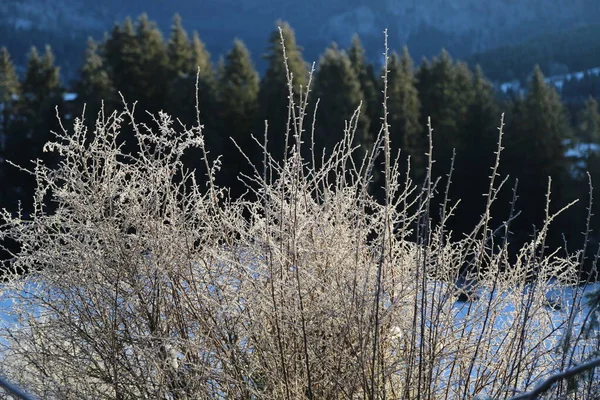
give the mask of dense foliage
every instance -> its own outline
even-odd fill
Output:
[[[248,161],[258,165],[263,161],[257,147],[265,141],[274,158],[282,161],[293,145],[288,117],[299,118],[298,113],[287,115],[290,92],[288,78],[293,78],[292,91],[295,105],[307,95],[310,66],[304,61],[301,47],[296,43],[293,29],[285,23],[271,34],[263,56],[268,68],[260,78],[251,55],[242,41],[236,38],[228,55],[214,63],[198,33],[188,35],[179,16],[175,17],[169,34],[164,38],[156,24],[143,15],[135,21],[129,18],[115,25],[100,43],[89,38],[78,78],[69,88],[78,98],[63,100],[67,85],[61,81],[53,53],[49,46],[42,55],[33,47],[26,70],[20,80],[7,50],[0,55],[1,149],[2,206],[16,213],[20,206],[25,216],[32,210],[30,200],[34,182],[31,176],[9,164],[6,159],[32,171],[37,157],[52,163],[51,156],[42,152],[42,146],[59,127],[54,106],[59,105],[64,126],[70,126],[86,104],[85,123],[93,124],[103,103],[105,114],[121,107],[123,99],[153,113],[166,110],[186,126],[201,123],[209,153],[222,156],[214,178],[228,187],[234,199],[249,189],[238,177],[253,173]],[[433,219],[443,218],[437,205],[443,200],[446,183],[453,180],[448,201],[462,199],[454,210],[456,218],[448,221],[452,236],[459,239],[483,212],[489,165],[493,162],[499,113],[506,112],[508,146],[503,171],[510,175],[505,186],[511,188],[518,183],[520,191],[515,211],[522,217],[512,226],[515,244],[522,243],[539,227],[544,216],[537,204],[546,195],[548,176],[553,178],[554,208],[588,194],[587,169],[595,182],[600,166],[596,161],[597,125],[589,122],[591,117],[575,115],[586,106],[587,95],[565,109],[557,92],[545,83],[540,67],[534,69],[527,91],[504,99],[497,98],[481,67],[473,69],[444,52],[415,68],[407,47],[399,54],[392,54],[388,63],[387,116],[390,123],[391,155],[404,170],[410,162],[410,178],[422,185],[427,167],[428,119],[431,118],[435,146],[433,172],[441,178],[433,194],[436,205],[430,210]],[[353,156],[356,164],[372,149],[381,133],[383,90],[382,71],[367,61],[362,43],[357,35],[346,50],[333,43],[318,60],[310,89],[319,101],[308,104],[305,131],[312,126],[314,114],[316,164],[320,164],[323,151],[331,152],[345,130],[356,124],[352,143],[359,147]],[[575,206],[556,222],[567,239],[581,240],[580,230],[569,221],[586,219],[587,211],[584,204]],[[382,201],[383,158],[376,155],[373,174],[377,183],[369,190]],[[193,149],[183,157],[187,166],[197,169],[197,178],[202,180],[207,168]],[[137,152],[133,127],[123,127],[120,138],[127,154]],[[491,211],[497,220],[506,220],[509,210],[500,207]],[[562,235],[550,236],[547,244],[556,248],[563,247]],[[152,116],[141,112],[135,115],[141,123],[152,124]],[[573,82],[566,82],[562,92],[577,92]],[[596,242],[597,219],[592,218],[592,243]],[[588,147],[587,154],[572,153],[572,148]],[[348,126],[347,122],[361,105],[356,119]],[[198,121],[194,101],[196,93],[200,113]],[[589,248],[590,255],[596,251],[595,244]],[[286,46],[284,55],[280,33]],[[512,196],[507,188],[506,201]]]

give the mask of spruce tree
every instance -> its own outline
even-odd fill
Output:
[[[136,34],[139,50],[137,83],[137,98],[147,111],[156,112],[163,108],[166,102],[169,79],[169,70],[167,54],[167,49],[162,35],[155,22],[149,20],[147,14],[142,14],[138,20]]]
[[[51,131],[58,131],[60,127],[57,120],[55,107],[62,108],[62,97],[64,90],[60,80],[59,68],[54,65],[54,56],[50,47],[46,45],[46,51],[41,58],[35,46],[29,53],[26,73],[22,83],[22,94],[17,106],[19,111],[16,117],[14,131],[11,127],[11,133],[7,138],[6,148],[11,160],[22,167],[33,168],[31,161],[41,158],[51,166],[55,160],[47,153],[43,153],[43,147],[52,137]],[[30,176],[18,171],[14,171],[12,186],[16,192],[13,201],[31,199],[34,184]],[[30,204],[28,200],[25,204],[26,213]]]
[[[197,75],[198,79],[198,97],[201,116],[203,120],[212,131],[215,127],[215,119],[217,103],[217,83],[215,70],[212,63],[210,54],[207,50],[205,45],[201,40],[197,32],[194,32],[192,39],[192,63],[190,66],[190,74],[194,83]],[[195,82],[191,87],[195,90]]]
[[[123,25],[115,24],[110,34],[106,38],[102,47],[102,55],[106,62],[107,69],[114,86],[125,98],[129,102],[135,101],[140,99],[137,87],[141,74],[139,62],[141,50],[136,35],[132,20],[128,17],[124,21]]]
[[[328,153],[332,150],[334,145],[342,139],[345,125],[345,121],[349,121],[355,111],[361,103],[362,93],[359,80],[345,51],[339,49],[335,43],[325,50],[320,59],[314,85],[315,97],[320,99],[319,110],[316,121],[315,148],[317,159],[324,149]],[[355,145],[360,145],[362,150],[357,156],[363,155],[373,141],[369,134],[368,123],[364,118],[365,106],[363,102],[361,110],[363,122],[359,121],[358,127],[355,137]]]
[[[466,63],[462,62],[457,62],[454,67],[454,79],[452,93],[452,107],[456,116],[457,134],[458,145],[457,152],[463,152],[467,140],[464,136],[469,134],[466,132],[465,127],[471,119],[469,112],[469,107],[473,104],[475,95],[474,90],[474,78],[472,72]]]
[[[596,167],[598,159],[598,151],[593,147],[597,146],[600,140],[600,114],[598,110],[598,103],[593,97],[589,97],[585,102],[583,108],[577,112],[574,132],[575,136],[575,144],[577,144],[580,150],[580,156],[573,157],[574,166],[577,170],[578,178],[588,181],[585,175],[586,171],[590,171]]]
[[[422,107],[422,126],[427,137],[427,120],[430,116],[433,129],[433,138],[434,152],[433,156],[436,161],[434,165],[434,176],[445,176],[449,171],[453,150],[460,154],[464,143],[463,137],[465,124],[468,119],[468,106],[471,102],[472,96],[472,75],[467,66],[461,63],[455,64],[447,51],[443,50],[439,57],[434,58],[431,62],[424,62],[419,69],[417,75],[417,85]]]
[[[576,128],[577,140],[580,142],[582,157],[574,166],[578,167],[579,188],[580,198],[588,197],[589,185],[586,173],[589,172],[593,182],[597,182],[600,172],[600,153],[597,146],[600,144],[600,114],[598,110],[598,103],[594,98],[590,97],[585,101],[585,107],[577,113],[577,121]],[[600,215],[600,204],[596,200],[592,205],[592,211],[594,215]],[[592,246],[589,256],[589,260],[593,260],[598,247]],[[581,209],[581,215],[585,215],[586,210]],[[594,231],[597,231],[597,222],[595,222]]]
[[[55,66],[55,60],[50,46],[46,46],[45,54],[41,58],[36,48],[32,48],[29,55],[26,73],[22,85],[22,98],[21,105],[24,117],[24,121],[27,127],[25,131],[28,139],[33,144],[32,155],[37,156],[41,155],[43,146],[51,137],[50,131],[57,128],[55,107],[61,103],[64,89],[60,81],[59,67]]]
[[[217,85],[216,78],[210,55],[204,44],[199,37],[197,32],[193,32],[192,39],[187,44],[189,51],[189,58],[186,64],[181,66],[181,69],[169,89],[166,108],[170,113],[178,118],[186,125],[191,126],[197,124],[198,114],[196,110],[196,95],[198,99],[198,110],[207,149],[215,156],[222,153],[222,141],[218,134],[218,122]],[[206,173],[199,149],[190,149],[184,160],[187,164],[196,169],[199,179],[203,179]],[[196,92],[196,80],[198,80],[198,87]]]
[[[219,78],[218,93],[219,115],[220,122],[219,127],[219,134],[223,140],[224,170],[225,178],[232,190],[232,195],[236,197],[243,193],[243,187],[237,179],[240,173],[250,174],[252,170],[245,159],[239,152],[232,140],[236,143],[253,162],[257,162],[255,146],[250,134],[256,133],[258,105],[259,77],[250,58],[250,54],[242,40],[235,39],[231,50],[226,56],[222,72]]]
[[[0,191],[0,207],[6,207],[9,200],[12,196],[12,188],[11,175],[15,173],[14,168],[6,163],[7,158],[13,158],[14,154],[7,153],[7,142],[12,136],[19,134],[14,125],[14,121],[18,113],[18,104],[21,93],[21,87],[13,64],[8,51],[4,46],[0,51],[0,185],[4,189]]]
[[[356,33],[352,39],[352,43],[348,53],[349,58],[353,69],[359,81],[362,94],[362,100],[364,104],[364,117],[361,118],[361,123],[367,125],[359,129],[368,129],[370,137],[375,138],[381,126],[381,105],[383,98],[380,96],[381,88],[379,88],[378,81],[375,77],[373,65],[367,62],[365,52],[359,37]]]
[[[173,19],[173,23],[170,36],[167,45],[167,49],[168,65],[171,77],[177,77],[181,74],[185,75],[190,72],[190,64],[192,61],[192,47],[186,31],[182,25],[182,20],[180,15],[176,14]]]
[[[196,73],[193,67],[193,46],[183,26],[180,15],[176,14],[173,19],[173,23],[170,36],[167,45],[168,71],[168,77],[169,83],[167,91],[167,100],[165,106],[167,112],[180,119],[189,125],[195,123],[195,98],[194,94]]]
[[[268,67],[260,85],[259,97],[261,121],[268,120],[268,148],[271,154],[277,159],[283,159],[285,143],[285,135],[288,124],[288,115],[289,93],[286,69],[284,62],[284,55],[280,37],[283,37],[289,72],[293,79],[294,101],[297,107],[300,102],[300,87],[305,94],[307,88],[308,78],[308,69],[301,52],[301,48],[297,46],[293,29],[287,22],[278,21],[277,25],[281,27],[281,36],[278,28],[270,34],[268,50],[264,57],[268,62]],[[288,143],[288,147],[293,144],[294,129],[292,120],[290,119]],[[299,110],[295,110],[297,117]]]
[[[0,48],[0,132],[1,144],[0,149],[3,153],[5,149],[5,141],[8,134],[9,122],[12,116],[16,111],[16,105],[21,93],[21,86],[9,53],[5,47]]]
[[[454,64],[447,51],[442,51],[441,55],[430,62],[423,62],[417,73],[417,87],[422,107],[422,128],[426,137],[428,133],[427,122],[429,117],[434,130],[433,136],[434,152],[433,156],[436,160],[435,176],[442,176],[448,172],[452,149],[458,146],[458,136],[457,117],[453,109]]]
[[[462,124],[461,147],[456,159],[454,177],[451,192],[452,198],[462,200],[456,211],[456,215],[451,224],[454,230],[461,233],[466,233],[473,228],[478,221],[485,207],[487,198],[481,195],[488,192],[490,169],[495,161],[495,152],[497,148],[498,130],[501,116],[500,109],[494,96],[494,89],[491,83],[485,78],[481,69],[478,65],[472,77],[472,81],[467,89],[469,97],[465,112],[466,119]]]
[[[99,54],[98,45],[92,38],[89,38],[87,44],[84,63],[80,71],[79,79],[75,85],[75,89],[78,95],[77,101],[80,106],[86,105],[86,116],[94,122],[103,102],[106,108],[107,115],[115,107],[119,101],[108,72],[103,57]]]
[[[570,138],[570,128],[564,107],[555,89],[545,83],[541,69],[536,65],[525,98],[514,103],[517,108],[507,129],[506,136],[505,167],[512,176],[519,179],[519,197],[518,208],[522,210],[522,214],[514,227],[524,240],[532,231],[532,225],[540,229],[544,216],[544,207],[540,207],[544,202],[549,177],[553,178],[552,203],[559,206],[566,198],[564,189],[568,176],[568,166],[565,154],[565,139]]]
[[[576,131],[578,139],[582,141],[585,144],[598,144],[600,137],[600,115],[598,109],[598,102],[592,97],[590,97],[586,100],[584,109],[579,112],[577,118],[577,129]]]
[[[387,90],[388,100],[388,122],[390,126],[390,137],[394,159],[399,150],[401,153],[403,162],[410,155],[412,172],[414,178],[422,178],[424,174],[426,146],[420,119],[420,102],[415,85],[416,81],[413,68],[413,63],[407,48],[405,46],[401,56],[394,52],[391,56],[388,63],[388,86]]]
[[[216,83],[215,72],[208,51],[196,32],[193,33],[191,41],[186,39],[186,43],[179,43],[187,35],[176,24],[169,43],[170,53],[179,54],[179,58],[177,70],[172,69],[169,76],[171,82],[168,88],[166,110],[179,118],[187,125],[195,124],[197,117],[195,99],[198,94],[201,123],[204,127],[206,136],[214,136],[216,104]],[[198,77],[198,92],[196,93],[196,81]]]

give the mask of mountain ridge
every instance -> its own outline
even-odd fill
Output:
[[[478,52],[521,41],[548,31],[568,29],[596,21],[600,16],[600,4],[594,0],[499,0],[483,2],[479,0],[333,0],[326,2],[307,0],[303,2],[255,0],[202,0],[198,1],[176,0],[168,2],[156,0],[131,0],[127,2],[110,0],[101,3],[84,0],[4,0],[0,5],[0,24],[5,31],[23,34],[32,29],[73,38],[91,36],[101,39],[104,32],[109,31],[113,24],[129,16],[135,18],[144,12],[159,25],[164,35],[168,35],[172,17],[176,13],[182,14],[184,26],[190,31],[197,30],[215,59],[228,50],[234,37],[238,37],[245,41],[260,69],[264,67],[259,59],[265,49],[269,32],[275,28],[275,20],[287,20],[296,31],[299,44],[305,48],[305,56],[308,61],[316,61],[326,46],[333,41],[344,47],[348,45],[354,32],[361,36],[371,60],[378,60],[383,52],[383,30],[388,28],[390,48],[398,49],[407,44],[414,58],[430,57],[445,48],[454,56],[463,58]],[[0,45],[5,45],[11,38],[0,39]]]

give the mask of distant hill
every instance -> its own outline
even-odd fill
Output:
[[[184,24],[189,31],[197,30],[215,58],[228,50],[234,37],[244,39],[260,69],[265,66],[259,58],[266,46],[266,40],[277,19],[287,20],[295,28],[299,43],[304,47],[306,60],[316,61],[323,50],[333,40],[344,46],[348,45],[353,33],[359,33],[372,60],[380,60],[383,49],[383,29],[389,29],[391,47],[399,50],[405,43],[416,60],[436,54],[445,47],[453,56],[463,58],[475,53],[517,43],[535,35],[565,30],[597,21],[600,16],[600,3],[596,0],[330,0],[305,0],[301,1],[281,0],[106,0],[101,2],[89,0],[1,0],[0,5],[0,45],[7,45],[18,63],[22,64],[26,53],[32,44],[40,46],[48,42],[56,49],[57,59],[67,73],[77,68],[87,35],[99,38],[117,21],[122,21],[125,16],[136,17],[144,11],[158,24],[167,36],[173,14],[178,12],[182,15]]]
[[[591,24],[567,30],[559,30],[539,35],[517,44],[503,46],[476,54],[468,58],[468,62],[472,65],[479,64],[490,79],[497,81],[507,81],[515,79],[523,82],[531,72],[535,64],[539,64],[545,75],[554,75],[563,74],[568,72],[581,71],[600,66],[600,24]]]

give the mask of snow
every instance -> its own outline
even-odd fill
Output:
[[[571,158],[581,158],[587,156],[589,152],[595,153],[600,151],[600,145],[595,143],[578,143],[575,147],[571,147],[565,152],[565,156]]]
[[[551,322],[553,326],[561,326],[567,319],[576,293],[583,305],[580,310],[575,316],[574,325],[575,336],[588,315],[592,310],[587,306],[585,294],[600,291],[600,283],[596,283],[585,286],[558,286],[555,281],[550,281],[551,289],[547,294],[547,300],[561,305],[553,309],[549,307]],[[490,291],[476,293],[480,299],[469,302],[456,301],[452,308],[453,319],[456,326],[461,327],[466,324],[466,332],[481,328],[473,317],[474,313],[480,313],[485,309],[490,298]],[[493,303],[501,306],[501,310],[496,310],[496,317],[492,319],[493,329],[501,332],[511,326],[516,318],[523,318],[519,314],[518,307],[508,301],[503,301],[512,294],[505,291],[498,294],[492,293]],[[0,284],[0,328],[19,329],[19,323],[12,313],[15,309],[15,305],[12,301],[3,299],[3,288]],[[537,349],[548,357],[547,351],[556,346],[556,342],[565,332],[564,328],[559,328],[557,333],[544,340],[544,344]],[[428,290],[435,291],[437,286],[438,293],[443,292],[444,284],[431,281],[428,285]],[[391,336],[399,340],[403,337],[403,329],[394,326],[391,330]],[[174,351],[170,351],[172,363],[179,363],[180,354]],[[523,288],[522,299],[526,298],[533,286],[528,285]],[[25,297],[31,296],[26,284],[21,294]],[[440,372],[445,375],[449,375],[449,370],[442,366]],[[473,379],[479,371],[479,365],[472,370]],[[8,344],[5,340],[0,339],[0,347]],[[536,330],[535,322],[531,327]],[[553,357],[561,357],[558,353]]]
[[[66,101],[72,101],[76,100],[78,96],[77,93],[72,93],[68,92],[63,95],[63,100]]]
[[[586,74],[591,75],[600,75],[600,67],[595,67],[582,71],[578,71],[565,74],[555,75],[549,76],[545,78],[545,82],[554,86],[557,90],[561,91],[566,81],[571,80],[575,80],[579,81],[583,80]],[[506,82],[498,84],[499,89],[504,93],[506,93],[510,90],[516,91],[521,89],[521,83],[517,80]]]

